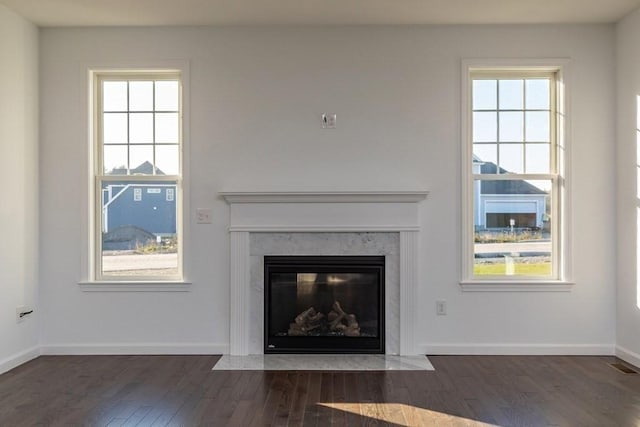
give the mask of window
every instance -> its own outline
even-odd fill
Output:
[[[94,280],[99,281],[171,281],[182,280],[182,122],[180,73],[171,71],[151,72],[97,72],[93,73],[94,93],[94,203]]]
[[[564,190],[562,175],[562,117],[560,68],[540,67],[479,68],[469,67],[467,71],[467,93],[464,104],[468,115],[463,147],[464,212],[463,243],[464,252],[463,281],[486,281],[561,281],[564,277],[564,259],[562,250]]]

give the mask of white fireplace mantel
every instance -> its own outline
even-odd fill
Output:
[[[425,191],[381,191],[377,192],[371,191],[339,191],[329,192],[325,191],[321,192],[225,192],[219,193],[229,204],[242,203],[414,203],[419,202],[425,199],[428,193]]]
[[[240,192],[224,191],[219,194],[230,204],[230,355],[245,355],[249,353],[250,233],[284,232],[288,233],[317,232],[321,233],[362,232],[397,232],[400,236],[400,355],[416,355],[414,331],[416,307],[415,298],[418,282],[418,264],[420,220],[419,205],[428,195],[427,191],[341,192]]]

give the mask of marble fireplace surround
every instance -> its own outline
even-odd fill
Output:
[[[385,255],[386,306],[386,354],[417,355],[414,331],[416,309],[415,298],[418,282],[419,207],[429,193],[422,191],[372,192],[220,192],[230,206],[230,355],[263,354],[262,332],[263,324],[263,255]]]

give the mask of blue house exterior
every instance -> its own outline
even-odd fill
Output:
[[[122,226],[135,226],[157,236],[167,236],[176,234],[176,184],[142,183],[134,183],[114,182],[107,185],[102,189],[103,207],[102,211],[103,219],[103,232],[108,232]]]
[[[176,235],[176,209],[177,189],[175,184],[170,182],[164,183],[133,183],[125,179],[121,181],[105,183],[102,189],[102,221],[103,233],[109,233],[121,227],[132,226],[152,234],[157,237]],[[150,162],[146,161],[128,172],[125,168],[115,168],[108,174],[113,175],[152,175],[155,171],[153,166]],[[154,175],[165,175],[160,169],[156,169]]]

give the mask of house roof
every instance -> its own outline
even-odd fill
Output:
[[[543,195],[548,193],[524,180],[485,180],[481,182],[481,194],[514,194]],[[481,165],[481,174],[509,174],[509,172],[502,168],[498,168],[496,164],[491,162],[483,162]]]
[[[145,161],[135,168],[130,170],[131,175],[153,175],[153,165],[149,161]],[[109,175],[127,175],[127,169],[124,167],[113,168]],[[160,169],[156,167],[156,175],[165,175],[165,173]]]

